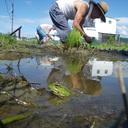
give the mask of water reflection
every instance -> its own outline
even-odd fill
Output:
[[[113,62],[109,61],[100,61],[99,59],[99,61],[95,58],[90,60],[89,60],[88,64],[85,66],[87,66],[91,67],[90,72],[91,76],[107,76],[112,75],[113,69]]]
[[[68,98],[61,98],[54,95],[52,95],[48,98],[48,102],[51,104],[56,105],[54,106],[59,106],[65,102],[68,101]]]
[[[98,76],[97,79],[93,79],[91,78],[87,75],[84,74],[87,72],[83,72],[83,68],[86,67],[85,64],[88,63],[89,60],[87,58],[84,60],[79,59],[75,57],[68,57],[66,58],[62,58],[55,62],[54,66],[49,75],[47,80],[48,84],[51,84],[55,82],[62,84],[66,86],[71,89],[76,89],[80,91],[82,93],[95,96],[99,96],[100,95],[102,91],[102,87]]]
[[[95,58],[81,58],[72,56],[68,56],[64,57],[48,55],[43,55],[45,56],[39,56],[31,58],[24,58],[20,60],[12,61],[5,61],[3,62],[9,65],[13,67],[12,68],[11,73],[8,69],[3,63],[0,63],[0,73],[9,73],[13,75],[16,73],[17,74],[21,74],[31,83],[39,83],[38,85],[36,84],[36,87],[40,88],[44,87],[44,88],[48,89],[47,86],[51,84],[56,82],[63,85],[67,86],[69,89],[73,89],[77,90],[81,93],[88,95],[96,96],[100,96],[102,92],[102,87],[101,83],[102,77],[107,76],[116,76],[118,75],[114,72],[115,66],[113,61],[105,61]]]
[[[41,57],[43,58],[37,57],[36,60],[39,65],[49,66],[50,65],[54,65],[55,61],[56,61],[60,58],[58,57],[54,57],[46,56]]]
[[[0,103],[0,107],[1,119],[6,117],[10,117],[10,115],[16,115],[27,110],[36,111],[36,115],[34,115],[29,121],[25,120],[25,124],[29,124],[37,126],[39,123],[41,127],[47,116],[51,118],[50,121],[57,119],[57,122],[61,119],[69,121],[70,120],[74,120],[74,117],[83,116],[89,116],[88,120],[91,122],[89,117],[94,116],[97,124],[104,123],[108,118],[108,125],[110,122],[110,120],[114,120],[118,118],[119,113],[124,109],[117,74],[116,63],[110,59],[106,60],[100,58],[84,58],[69,56],[64,57],[62,56],[45,55],[29,58],[22,58],[19,60],[11,61],[5,60],[3,64],[0,61],[0,86]],[[55,82],[57,82],[66,86],[70,89],[77,91],[79,95],[63,99],[62,99],[52,94],[48,89],[48,85]],[[121,61],[122,70],[125,82],[128,83],[128,72],[128,63],[125,61]],[[22,73],[22,77],[21,81],[17,76]],[[9,73],[9,80],[8,77],[2,77]],[[62,118],[65,114],[70,116]],[[16,121],[16,126],[14,122],[14,127],[16,127],[18,123]],[[126,90],[128,90],[128,86],[126,84]],[[11,67],[10,71],[7,65]],[[50,123],[47,121],[46,125]],[[24,121],[20,123],[24,124]],[[33,121],[33,124],[29,123]]]

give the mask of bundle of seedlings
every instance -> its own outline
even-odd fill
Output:
[[[68,38],[67,45],[67,46],[72,48],[73,47],[79,47],[80,43],[83,41],[83,37],[78,29],[74,28],[73,29],[69,34],[67,37]]]

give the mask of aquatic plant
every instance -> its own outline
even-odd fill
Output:
[[[68,38],[67,45],[69,47],[74,47],[79,45],[79,42],[80,44],[83,40],[83,38],[79,30],[78,32],[78,29],[74,28],[73,29],[69,34],[67,37]]]
[[[5,118],[5,119],[0,120],[2,124],[8,124],[18,120],[24,119],[28,117],[29,117],[32,112],[28,112],[30,113],[21,114],[14,116]]]
[[[4,61],[0,60],[0,62],[4,64],[6,66],[7,66],[8,71],[11,71],[13,68],[11,66],[12,63],[8,64],[7,65]]]

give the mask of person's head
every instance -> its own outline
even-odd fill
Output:
[[[52,25],[52,29],[55,30],[56,30],[56,29],[55,25]]]
[[[99,18],[104,22],[106,22],[105,14],[106,14],[109,8],[107,3],[102,1],[103,2],[95,3],[95,2],[91,0],[89,4],[93,4],[93,8],[91,16],[92,19]]]

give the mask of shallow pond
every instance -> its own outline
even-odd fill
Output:
[[[85,58],[87,57],[80,58],[76,56],[61,56],[43,55],[30,58],[23,58],[19,60],[14,60],[12,61],[8,60],[4,60],[0,61],[0,75],[8,74],[18,76],[19,74],[23,76],[30,84],[30,86],[22,87],[17,89],[16,87],[1,87],[0,100],[1,105],[0,107],[1,119],[12,116],[22,113],[26,111],[33,111],[32,115],[26,119],[17,121],[7,125],[8,126],[13,128],[18,126],[19,128],[25,127],[38,128],[53,127],[68,128],[66,127],[75,128],[81,128],[85,127],[90,128],[90,127],[101,128],[114,125],[114,124],[120,116],[121,112],[125,110],[124,105],[123,99],[118,78],[117,66],[117,62],[113,58],[105,56],[91,57]],[[78,95],[67,98],[61,98],[52,94],[48,87],[51,84],[56,82],[62,84],[72,90],[78,93]],[[118,59],[121,67],[126,90],[128,92],[128,57],[122,58],[121,57]],[[14,98],[7,100],[10,95]],[[7,94],[3,93],[4,90]],[[12,68],[8,68],[9,65]],[[17,97],[18,101],[15,100]]]

